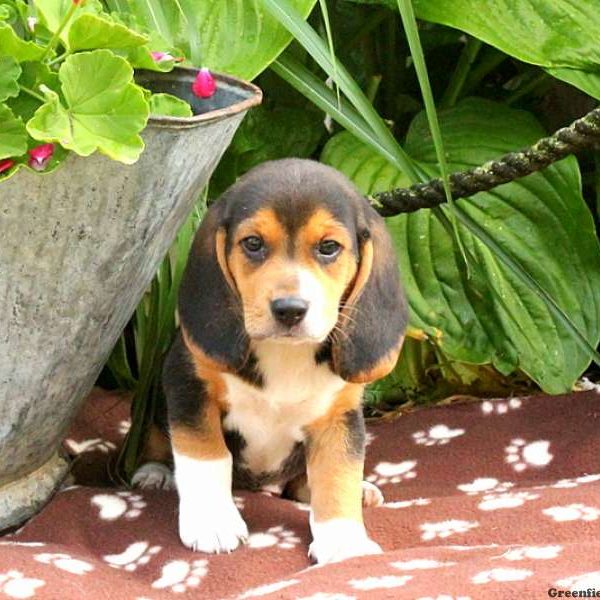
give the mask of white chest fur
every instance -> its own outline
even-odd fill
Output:
[[[304,439],[303,428],[327,412],[337,392],[344,388],[345,382],[331,371],[327,364],[316,365],[314,359],[316,349],[315,345],[296,345],[266,341],[255,344],[254,349],[265,386],[259,389],[232,375],[224,375],[228,393],[229,411],[224,421],[225,428],[239,430],[246,443],[243,452],[244,463],[255,473],[276,471],[289,455],[295,443]]]

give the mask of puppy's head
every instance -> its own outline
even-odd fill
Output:
[[[210,208],[197,234],[180,293],[180,315],[186,335],[210,358],[233,370],[240,369],[247,359],[250,341],[272,340],[287,344],[311,343],[329,348],[332,368],[348,381],[371,381],[389,372],[397,359],[406,322],[406,310],[391,242],[382,220],[348,180],[335,170],[313,161],[289,159],[266,163],[246,174]]]

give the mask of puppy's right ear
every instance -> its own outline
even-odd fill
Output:
[[[179,315],[185,341],[192,353],[199,351],[215,366],[228,371],[236,371],[243,367],[247,359],[249,348],[244,326],[241,301],[227,264],[226,254],[227,234],[224,216],[227,201],[223,199],[216,202],[209,208],[195,237],[182,280],[179,295]]]

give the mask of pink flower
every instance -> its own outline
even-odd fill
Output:
[[[152,52],[151,53],[152,59],[156,62],[163,62],[173,60],[177,60],[171,54],[164,52],[154,51]]]
[[[204,98],[209,98],[213,96],[216,90],[216,82],[213,76],[207,68],[202,68],[198,73],[192,86],[192,91],[197,97]]]
[[[54,152],[54,145],[50,143],[46,144],[43,144],[28,151],[30,157],[28,163],[31,168],[37,171],[43,171],[46,167]]]
[[[13,167],[15,163],[14,160],[10,159],[3,159],[5,160],[0,160],[0,174],[6,171],[7,171]]]

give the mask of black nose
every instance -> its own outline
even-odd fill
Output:
[[[306,314],[309,306],[308,302],[298,297],[285,297],[276,299],[271,302],[271,311],[278,322],[286,326],[290,327],[300,322]]]

